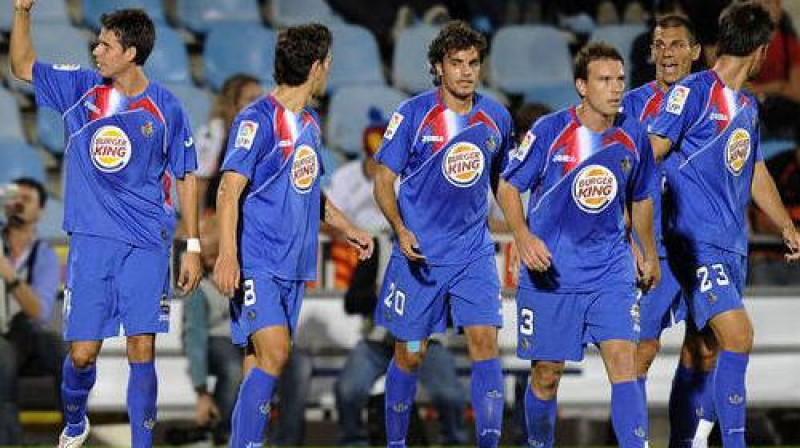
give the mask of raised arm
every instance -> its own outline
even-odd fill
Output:
[[[9,54],[9,62],[12,74],[19,79],[31,83],[33,78],[33,67],[36,55],[34,49],[31,34],[31,22],[30,18],[35,0],[15,0],[14,9],[14,16],[10,39]]]

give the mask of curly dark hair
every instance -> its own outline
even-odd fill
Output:
[[[134,61],[138,65],[143,67],[152,51],[156,37],[155,27],[152,21],[145,11],[141,9],[124,9],[101,15],[100,21],[103,28],[114,33],[119,40],[124,51],[131,47],[136,48],[136,55]]]
[[[593,61],[607,59],[616,60],[624,64],[624,60],[616,48],[602,41],[596,41],[588,44],[582,48],[576,55],[574,61],[574,79],[577,80],[579,79],[588,80],[588,65]]]
[[[743,57],[749,55],[761,46],[770,42],[774,26],[768,11],[755,1],[745,1],[738,3],[734,3],[724,9],[719,18],[719,43],[717,49],[717,56],[727,55]]]
[[[465,50],[474,48],[478,51],[480,61],[482,62],[487,52],[487,42],[485,37],[480,33],[471,28],[468,24],[462,21],[451,21],[445,25],[431,43],[428,49],[428,54],[429,70],[433,77],[433,82],[437,87],[441,82],[436,70],[436,64],[444,61],[445,56],[451,52]]]
[[[312,24],[288,27],[280,30],[275,50],[274,81],[280,85],[298,86],[307,81],[312,64],[317,61],[324,61],[330,51],[332,43],[332,34],[326,26],[316,23]]]

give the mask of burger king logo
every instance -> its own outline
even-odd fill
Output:
[[[476,145],[464,142],[454,144],[448,149],[443,159],[442,170],[445,177],[450,183],[458,187],[469,187],[473,185],[483,172],[485,162],[483,153]]]
[[[112,173],[117,172],[124,168],[130,161],[132,147],[130,140],[126,134],[118,126],[107,125],[98,129],[93,136],[89,147],[90,153],[90,157],[95,167],[99,170],[106,173]]]
[[[579,208],[588,213],[598,213],[604,210],[613,200],[617,193],[617,180],[613,173],[606,167],[599,165],[589,165],[581,170],[575,178],[572,190],[574,199]]]
[[[319,172],[319,166],[316,153],[309,145],[301,145],[295,151],[290,172],[291,182],[296,191],[300,193],[306,193],[310,191]]]
[[[748,161],[751,151],[751,140],[749,132],[741,127],[732,132],[726,144],[725,159],[726,165],[729,171],[735,176],[739,176],[742,172]]]

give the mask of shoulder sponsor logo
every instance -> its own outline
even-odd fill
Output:
[[[53,64],[52,67],[53,69],[61,71],[76,71],[80,69],[80,65],[76,64]]]
[[[130,161],[132,149],[131,141],[124,131],[117,126],[107,125],[99,128],[94,134],[89,145],[90,157],[95,167],[99,170],[105,173],[113,173],[122,170]]]
[[[384,134],[384,138],[388,140],[392,139],[398,128],[404,119],[403,115],[395,111],[391,118]]]
[[[572,188],[573,198],[578,207],[585,212],[594,214],[602,212],[615,199],[617,192],[617,180],[612,171],[601,165],[589,165],[581,170],[576,176]]]
[[[442,136],[434,135],[426,135],[422,137],[422,142],[425,143],[435,142],[436,143],[444,142],[445,140],[446,139]]]
[[[739,176],[743,171],[747,163],[751,153],[751,138],[748,131],[741,128],[736,128],[731,134],[726,144],[725,155],[725,160],[728,170],[735,176]]]
[[[574,156],[567,154],[557,154],[553,156],[553,162],[558,163],[572,163],[576,162],[576,158]]]
[[[471,143],[461,142],[449,147],[443,159],[442,167],[442,171],[446,179],[455,186],[460,187],[469,187],[475,184],[483,172],[485,163],[483,152],[475,145]]]
[[[672,90],[669,96],[666,108],[667,112],[677,115],[681,114],[691,89],[687,87],[680,85],[676,85]]]
[[[235,147],[248,150],[252,147],[259,125],[257,122],[249,120],[241,120],[236,136],[235,143]]]
[[[717,112],[712,112],[709,117],[711,120],[720,121],[728,121],[729,117],[725,114]]]
[[[283,139],[278,142],[278,147],[282,148],[286,147],[290,147],[294,144],[293,143],[291,140],[287,139]]]
[[[530,149],[532,145],[536,140],[536,136],[530,131],[528,131],[525,136],[523,140],[516,149],[512,150],[511,154],[510,154],[512,158],[515,158],[520,161],[524,161],[527,156]]]
[[[309,145],[301,145],[295,150],[290,173],[292,185],[297,192],[303,194],[308,193],[313,187],[319,172],[319,166],[316,153]]]

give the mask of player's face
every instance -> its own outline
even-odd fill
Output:
[[[651,53],[656,69],[656,80],[669,86],[679,81],[690,73],[692,62],[698,59],[700,54],[700,44],[692,45],[689,31],[683,26],[665,28],[657,27],[654,31]]]
[[[5,204],[5,213],[10,222],[13,216],[17,222],[28,223],[34,223],[39,221],[42,211],[39,204],[39,195],[36,189],[23,185],[18,185],[14,194]]]
[[[478,51],[473,47],[464,50],[452,51],[445,55],[442,62],[436,64],[436,69],[437,73],[440,78],[442,87],[455,97],[461,99],[465,99],[474,94],[480,81],[480,76],[481,64]]]
[[[625,74],[622,62],[611,59],[600,59],[591,61],[588,65],[587,80],[577,79],[576,84],[579,92],[588,106],[603,116],[612,116],[618,113],[625,87]]]
[[[238,96],[236,104],[237,111],[241,111],[245,107],[254,101],[262,96],[264,92],[262,88],[259,84],[255,83],[248,83],[243,86]]]
[[[132,47],[125,50],[115,33],[106,29],[102,29],[98,37],[98,42],[92,52],[99,71],[103,77],[113,78],[118,74],[128,69],[132,65],[136,50]]]

